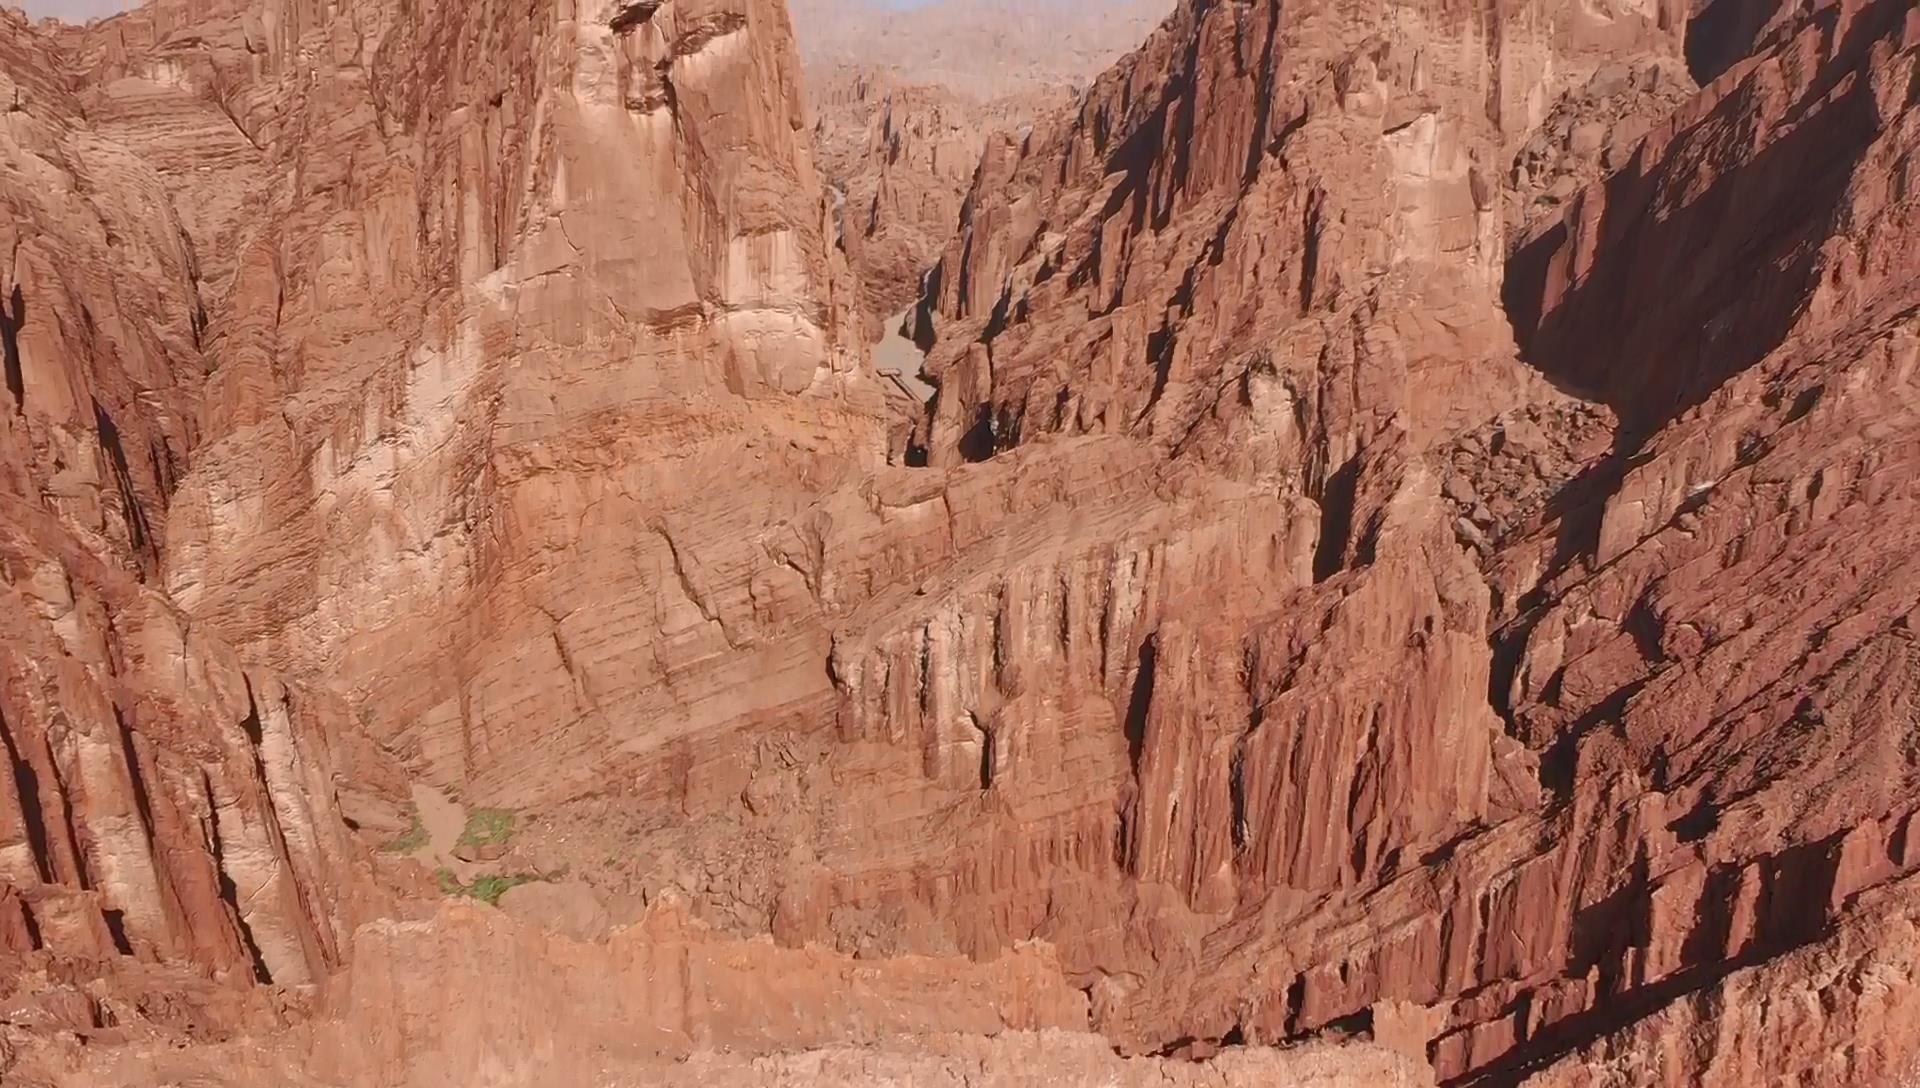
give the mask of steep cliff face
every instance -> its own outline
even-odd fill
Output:
[[[837,236],[859,281],[862,313],[876,322],[894,319],[918,297],[922,274],[936,261],[959,221],[962,202],[990,133],[1015,129],[1037,115],[1069,104],[1072,93],[1064,86],[981,102],[944,87],[908,82],[890,72],[863,66],[822,67],[809,71],[809,89],[816,113],[815,140],[823,174],[835,193]]]
[[[1165,462],[1299,496],[1314,522],[1310,578],[1250,585],[1217,577],[1201,621],[1164,613],[1140,632],[1133,775],[1120,792],[1118,864],[1184,944],[1156,935],[1150,966],[1088,936],[1101,1029],[1149,1047],[1181,1038],[1272,1038],[1379,1017],[1382,1000],[1431,1009],[1428,1051],[1441,1078],[1509,1083],[1586,1044],[1612,1064],[1600,1073],[1571,1058],[1553,1073],[1569,1083],[1729,1083],[1791,1069],[1817,1083],[1890,1083],[1909,1068],[1915,1040],[1881,1004],[1800,1019],[1758,1059],[1683,1041],[1757,1030],[1736,994],[1826,993],[1847,984],[1800,978],[1866,946],[1850,933],[1904,925],[1902,894],[1861,895],[1904,872],[1913,772],[1899,737],[1908,719],[1900,469],[1915,292],[1912,251],[1915,27],[1911,4],[1848,3],[1772,10],[1746,58],[1664,120],[1686,47],[1684,11],[1524,4],[1496,10],[1385,4],[1354,13],[1191,2],[1049,134],[991,150],[919,315],[940,389],[921,439],[934,464],[998,463],[1096,433],[1139,444]],[[1533,169],[1546,148],[1578,158],[1544,191]],[[1870,1060],[1821,1061],[1859,1032],[1876,1039]]]
[[[839,239],[860,282],[862,310],[871,323],[894,321],[919,296],[921,276],[938,258],[960,221],[960,209],[988,138],[1023,132],[1038,120],[1067,107],[1091,80],[1140,42],[1172,6],[1170,0],[1140,0],[1092,5],[1048,0],[1042,3],[942,2],[895,9],[866,1],[796,3],[793,16],[808,69],[808,92],[816,115],[815,144],[823,173],[837,194]]]
[[[0,780],[0,996],[11,1018],[51,1028],[94,1029],[143,1005],[174,1028],[197,1033],[224,999],[207,981],[309,988],[338,966],[361,882],[345,820],[391,820],[379,796],[397,780],[346,732],[347,708],[329,695],[291,688],[272,672],[249,667],[205,626],[196,626],[153,586],[170,528],[169,501],[200,434],[194,408],[207,361],[200,267],[192,237],[150,164],[83,109],[46,41],[12,16],[0,20],[0,78],[13,105],[0,132],[0,198],[9,210],[1,284],[6,382],[0,412],[0,728],[6,766]]]
[[[15,104],[4,132],[12,257],[5,271],[4,650],[0,652],[0,721],[9,767],[0,811],[1,917],[9,1020],[81,1031],[223,1033],[273,1017],[263,991],[322,982],[345,962],[351,927],[379,905],[348,823],[388,836],[405,829],[403,778],[369,738],[445,782],[521,779],[527,793],[578,790],[580,767],[603,772],[619,748],[588,725],[607,667],[563,629],[580,598],[617,613],[645,609],[643,647],[616,647],[617,670],[645,656],[661,674],[730,648],[697,597],[697,558],[679,556],[677,495],[698,494],[716,522],[764,516],[682,469],[763,480],[771,494],[879,453],[877,410],[828,248],[783,10],[777,5],[247,4],[164,1],[84,30],[5,22],[1,57]],[[508,767],[465,725],[470,706],[479,722],[522,731]],[[639,597],[621,598],[607,570],[630,571]],[[635,443],[674,451],[667,458],[617,453]],[[578,560],[550,580],[556,546]],[[527,667],[528,638],[555,668]],[[613,529],[596,552],[589,523]],[[657,688],[654,673],[614,684]]]
[[[932,277],[922,317],[941,343],[929,364],[943,390],[927,444],[936,464],[981,457],[1042,433],[1130,432],[1197,450],[1244,416],[1296,416],[1300,461],[1321,460],[1312,487],[1352,458],[1364,435],[1397,414],[1414,431],[1447,422],[1462,389],[1475,401],[1500,384],[1466,369],[1475,355],[1497,353],[1508,334],[1491,297],[1500,285],[1509,215],[1522,220],[1504,163],[1536,136],[1558,102],[1604,70],[1669,70],[1680,50],[1684,13],[1652,4],[1605,18],[1572,4],[1367,5],[1348,11],[1289,12],[1271,4],[1183,4],[1141,51],[1103,77],[1079,108],[1043,134],[990,149],[967,206],[965,226]],[[1227,394],[1244,383],[1282,408],[1241,413]],[[1365,373],[1357,393],[1318,389],[1313,361],[1338,386],[1350,370]],[[1271,345],[1272,362],[1248,357],[1247,344]],[[1132,375],[1141,360],[1153,370],[1147,382]]]
[[[76,48],[107,113],[144,99],[185,100],[173,113],[214,102],[259,146],[262,210],[234,238],[235,268],[206,322],[214,357],[194,463],[178,482],[162,579],[176,601],[253,655],[345,694],[370,730],[445,781],[514,802],[586,790],[633,752],[651,752],[708,724],[678,693],[687,674],[740,715],[779,714],[825,684],[772,654],[740,653],[741,627],[792,609],[798,575],[770,572],[740,615],[710,608],[703,573],[748,564],[747,529],[792,507],[790,497],[880,455],[880,403],[826,245],[824,199],[811,167],[785,13],[776,3],[486,6],[460,16],[432,5],[359,5],[322,17],[279,6],[164,33],[132,62],[114,59],[146,24],[107,24]],[[189,199],[217,180],[155,156],[163,181]]]
[[[843,1078],[949,1074],[1511,1084],[1898,1083],[1920,1054],[1910,995],[1916,827],[1910,397],[1916,354],[1920,18],[1904,0],[1752,5],[1704,62],[1700,16],[1675,3],[1192,0],[1057,121],[990,143],[916,318],[940,389],[899,457],[813,160],[787,15],[769,0],[159,3],[90,29],[0,28],[16,106],[0,129],[14,255],[1,283],[7,395],[0,423],[0,734],[0,941],[9,965],[0,1062],[54,1083],[458,1083],[660,1076]],[[584,937],[534,908],[379,902],[346,822],[398,831],[397,774],[366,741],[470,804],[524,809],[513,856],[600,915]],[[1327,1061],[1258,1045],[1366,1033],[1381,1045]],[[170,1044],[245,1030],[252,1038],[178,1056]]]

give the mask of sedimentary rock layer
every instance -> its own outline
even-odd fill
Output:
[[[1687,4],[1377,0],[1337,5],[1191,0],[1066,112],[1023,138],[991,140],[915,318],[939,392],[898,451],[810,145],[788,16],[773,1],[157,4],[89,29],[4,28],[16,106],[0,132],[15,239],[4,294],[0,696],[11,776],[0,781],[0,947],[62,994],[33,1023],[98,1038],[253,1036],[196,1059],[347,1084],[410,1075],[520,1081],[552,1054],[646,1065],[736,1044],[767,1065],[707,1056],[703,1076],[883,1076],[904,1055],[832,1049],[908,1036],[1065,1030],[1160,1059],[1366,1033],[1453,1084],[1898,1083],[1920,1048],[1908,1007],[1915,848],[1913,472],[1920,18],[1901,0],[1748,5],[1712,42]],[[626,897],[639,924],[586,943],[482,908],[357,900],[365,863],[346,826],[398,826],[396,774],[366,741],[466,804],[523,809],[521,851],[600,897]],[[138,1079],[38,1028],[45,1077]],[[1019,1060],[1026,1037],[924,1044],[985,1075]],[[1271,1060],[1309,1079],[1316,1069],[1254,1048],[1202,1069],[1226,1081]],[[1394,1083],[1425,1072],[1367,1049],[1345,1073]],[[1182,1075],[1100,1059],[1087,1075]]]
[[[1855,3],[1780,9],[1745,58],[1667,118],[1652,95],[1643,138],[1618,148],[1584,135],[1562,152],[1599,155],[1556,192],[1534,185],[1542,131],[1601,87],[1663,87],[1686,49],[1671,8],[1605,21],[1571,5],[1515,4],[1501,34],[1464,7],[1374,8],[1354,20],[1257,4],[1190,4],[1049,135],[990,158],[921,309],[940,389],[923,441],[934,464],[1003,458],[1088,433],[1128,436],[1168,458],[1301,495],[1319,507],[1313,579],[1279,607],[1215,617],[1204,635],[1154,631],[1137,806],[1125,812],[1124,865],[1141,888],[1176,889],[1192,941],[1180,966],[1161,949],[1095,1016],[1117,1038],[1279,1038],[1364,1017],[1383,998],[1436,1010],[1430,1053],[1441,1077],[1509,1082],[1572,1048],[1623,1028],[1611,1083],[1751,1077],[1773,1060],[1826,1084],[1894,1076],[1910,1059],[1911,1033],[1850,1014],[1805,1021],[1758,1065],[1704,1052],[1647,1065],[1627,1050],[1684,1046],[1658,1033],[1739,1029],[1710,996],[1721,985],[1793,987],[1799,946],[1849,932],[1856,896],[1907,869],[1903,829],[1913,807],[1905,646],[1904,382],[1913,362],[1912,196],[1915,30],[1911,5]],[[1871,1062],[1794,1064],[1845,1047],[1859,1031],[1875,1037]],[[1688,1015],[1630,1025],[1681,998]]]
[[[0,132],[0,197],[9,212],[1,277],[6,384],[0,403],[0,880],[0,996],[9,1018],[51,1029],[93,1029],[138,1005],[190,1034],[219,1002],[205,981],[309,989],[339,966],[361,883],[346,820],[391,821],[391,770],[350,732],[348,708],[336,698],[247,664],[206,625],[197,625],[154,587],[169,527],[169,496],[188,467],[199,432],[193,405],[208,357],[200,262],[183,220],[151,164],[89,116],[47,42],[13,16],[0,21],[0,78],[13,105]],[[134,968],[114,986],[88,982],[116,960]]]

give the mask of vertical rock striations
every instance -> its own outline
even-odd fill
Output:
[[[84,30],[0,25],[0,59],[16,103],[0,130],[12,257],[1,271],[0,532],[0,947],[45,1024],[96,1032],[156,1021],[205,1037],[274,1018],[254,982],[326,988],[316,1022],[235,1059],[352,1084],[403,1075],[524,1078],[546,1044],[593,1077],[721,1044],[762,1051],[946,1034],[1092,1029],[1125,1053],[1201,1059],[1224,1047],[1366,1033],[1453,1084],[1898,1084],[1920,1056],[1911,1003],[1916,848],[1914,503],[1920,23],[1906,0],[1759,4],[1186,0],[1143,46],[1033,132],[990,138],[914,318],[939,390],[914,435],[926,468],[889,463],[889,415],[813,154],[788,15],[773,0],[160,1]],[[377,922],[345,822],[395,827],[397,783],[368,737],[468,804],[522,808],[521,855],[635,925],[589,945],[476,906]],[[535,994],[602,995],[561,1027]],[[99,1059],[68,1053],[71,1083],[112,1083]],[[1421,1072],[1368,1050],[1382,1079]]]
[[[215,335],[265,337],[270,373],[242,373],[249,355],[230,354],[212,380],[239,408],[210,429],[173,506],[181,523],[164,572],[174,597],[262,659],[329,682],[366,710],[369,727],[445,780],[518,801],[587,790],[623,753],[646,754],[715,720],[680,696],[682,674],[721,670],[715,689],[761,672],[725,695],[729,714],[779,713],[823,686],[819,672],[753,649],[755,614],[788,612],[799,581],[782,569],[738,605],[715,611],[701,587],[759,561],[749,534],[805,492],[881,455],[880,387],[862,366],[851,295],[830,257],[784,11],[776,3],[665,4],[474,8],[356,6],[308,30],[300,45],[325,63],[275,76],[271,185],[240,276],[209,324]]]
[[[1220,580],[1204,627],[1162,622],[1141,645],[1135,792],[1123,792],[1120,866],[1162,928],[1138,935],[1062,937],[1102,973],[1094,1014],[1107,1033],[1151,1047],[1182,1038],[1271,1039],[1380,1019],[1407,1001],[1434,1011],[1425,1045],[1441,1077],[1509,1083],[1582,1046],[1618,1057],[1614,1083],[1735,1082],[1776,1065],[1831,1084],[1895,1076],[1916,1042],[1876,1010],[1802,1020],[1760,1066],[1712,1055],[1635,1065],[1685,1033],[1752,1031],[1719,993],[1785,989],[1850,931],[1907,925],[1902,894],[1862,895],[1908,869],[1901,837],[1917,794],[1898,736],[1906,718],[1900,472],[1915,285],[1909,271],[1915,56],[1911,6],[1860,2],[1773,12],[1754,49],[1670,117],[1687,13],[1655,6],[1608,20],[1575,5],[1519,4],[1488,11],[1387,3],[1343,12],[1192,2],[1043,136],[988,151],[957,238],[930,279],[919,317],[939,390],[922,435],[934,464],[1001,463],[1095,433],[1141,444],[1165,462],[1298,495],[1318,516],[1311,576],[1269,605]],[[1871,1062],[1798,1064],[1874,1032]]]
[[[330,696],[292,688],[270,672],[246,666],[207,626],[194,624],[155,588],[170,530],[173,492],[189,469],[201,429],[194,410],[208,361],[203,289],[210,274],[156,169],[73,91],[50,43],[16,17],[0,18],[0,76],[12,106],[0,131],[0,198],[9,210],[1,288],[7,389],[0,401],[0,865],[0,996],[12,1017],[68,1030],[98,1028],[143,1007],[148,1018],[196,1035],[235,1015],[207,980],[311,989],[341,963],[346,930],[356,918],[359,875],[344,819],[385,820],[383,764],[347,735],[345,707]]]

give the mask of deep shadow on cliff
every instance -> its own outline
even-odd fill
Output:
[[[1794,326],[1811,292],[1819,242],[1835,230],[1835,210],[1876,130],[1871,90],[1860,81],[1726,174],[1702,176],[1686,148],[1686,133],[1650,173],[1640,173],[1645,156],[1582,196],[1562,221],[1521,246],[1509,260],[1502,296],[1525,361],[1562,389],[1608,404],[1621,418],[1620,451],[1629,455],[1648,434],[1701,403],[1720,385],[1773,352]],[[1715,109],[1729,115],[1743,109],[1750,92],[1740,88]],[[1811,88],[1794,109],[1810,109],[1826,89]],[[1881,3],[1882,16],[1894,13],[1898,3]]]

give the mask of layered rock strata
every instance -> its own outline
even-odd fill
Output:
[[[900,451],[813,160],[787,14],[769,0],[554,4],[160,2],[90,29],[3,28],[16,105],[0,135],[16,240],[5,286],[3,719],[12,784],[0,802],[0,945],[30,983],[33,1076],[140,1084],[151,1044],[251,1033],[195,1060],[331,1083],[524,1081],[562,1055],[586,1078],[739,1045],[700,1075],[889,1076],[885,1038],[1086,1030],[1148,1064],[1074,1064],[1090,1076],[1172,1075],[1226,1047],[1207,1075],[1322,1074],[1260,1046],[1368,1034],[1455,1084],[1900,1083],[1920,1049],[1908,1006],[1914,845],[1911,442],[1920,18],[1900,0],[1757,5],[1711,64],[1687,5],[1381,0],[1335,6],[1192,0],[1055,122],[989,145],[916,317],[938,396]],[[583,943],[479,907],[358,902],[366,862],[347,825],[398,830],[394,771],[361,737],[469,805],[521,809],[528,857],[634,909],[635,925]],[[996,1076],[1027,1044],[925,1043]],[[1367,1049],[1336,1075],[1417,1084],[1421,1069]],[[594,995],[567,1031],[552,1021],[562,991]],[[61,1031],[137,1049],[78,1054]]]
[[[354,733],[345,703],[246,662],[207,625],[195,623],[155,586],[171,526],[169,497],[188,467],[200,432],[195,399],[209,358],[200,262],[186,225],[152,165],[90,115],[47,42],[12,15],[0,21],[0,76],[12,105],[0,133],[0,198],[9,210],[0,280],[6,389],[0,397],[0,905],[0,1000],[6,1019],[50,1030],[99,1028],[138,1009],[190,1035],[231,1025],[244,1014],[220,989],[268,982],[293,994],[309,992],[342,963],[364,881],[347,822],[391,823],[394,771]]]
[[[1915,800],[1904,735],[1899,469],[1913,308],[1911,188],[1915,25],[1910,5],[1847,3],[1778,11],[1749,57],[1623,149],[1583,136],[1575,184],[1540,200],[1530,171],[1561,119],[1623,69],[1671,75],[1685,56],[1684,13],[1666,7],[1606,20],[1572,6],[1518,4],[1499,35],[1466,9],[1388,7],[1355,19],[1254,4],[1190,4],[1048,135],[990,154],[921,310],[940,390],[922,440],[934,464],[995,463],[1088,434],[1126,436],[1171,461],[1295,493],[1318,508],[1313,582],[1265,609],[1228,585],[1204,635],[1156,629],[1134,802],[1123,802],[1117,865],[1161,900],[1161,931],[1199,934],[1134,966],[1098,937],[1102,1030],[1152,1047],[1183,1038],[1273,1039],[1373,1018],[1380,1001],[1410,1001],[1437,1012],[1428,1051],[1442,1079],[1507,1084],[1590,1042],[1610,1073],[1567,1059],[1554,1075],[1580,1083],[1740,1083],[1789,1068],[1817,1083],[1894,1083],[1916,1042],[1881,1006],[1804,1019],[1756,1058],[1683,1041],[1751,1029],[1732,993],[1828,992],[1795,976],[1889,922],[1861,918],[1854,903],[1907,870],[1904,830]],[[1859,1032],[1874,1038],[1872,1060],[1831,1061]]]

